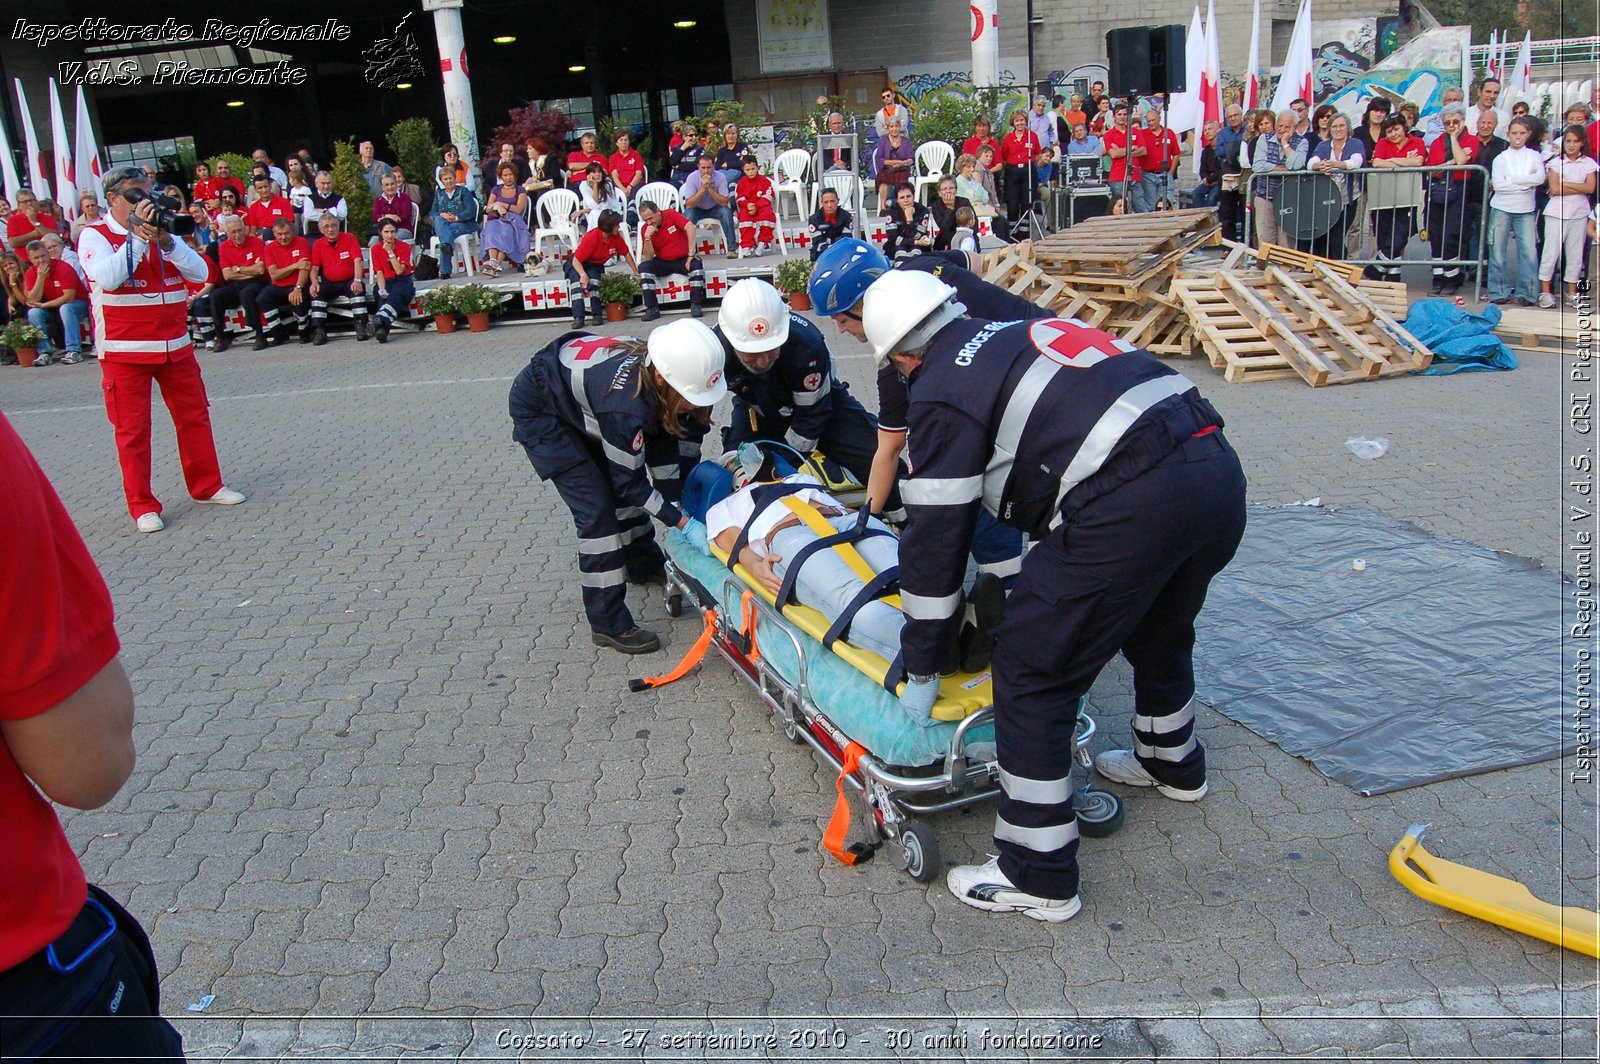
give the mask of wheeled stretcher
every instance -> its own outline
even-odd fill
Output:
[[[684,676],[708,649],[715,648],[757,692],[791,742],[809,744],[837,773],[838,802],[823,841],[830,854],[850,865],[869,858],[887,841],[898,865],[916,880],[926,881],[942,871],[936,834],[917,818],[999,797],[990,673],[945,677],[930,725],[912,721],[883,682],[890,665],[875,654],[837,641],[827,650],[821,641],[831,624],[821,613],[799,604],[775,605],[774,596],[738,565],[731,570],[714,546],[705,549],[679,530],[667,532],[667,613],[679,617],[688,601],[701,615],[704,628],[694,648],[678,667],[664,676],[632,682],[636,691],[662,685]],[[1074,793],[1081,834],[1104,837],[1120,828],[1123,811],[1115,795],[1085,786]],[[846,788],[866,798],[875,837],[846,846],[851,818]],[[1086,772],[1091,763],[1087,750],[1096,725],[1080,703],[1075,735],[1078,757]]]

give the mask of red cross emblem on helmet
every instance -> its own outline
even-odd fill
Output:
[[[769,331],[771,327],[769,322],[764,318],[757,317],[752,319],[749,324],[748,329],[749,334],[753,337],[759,338],[765,336]]]
[[[803,381],[803,386],[806,391],[814,391],[820,386],[822,378],[819,373],[813,373],[806,376]]]
[[[636,453],[641,450],[644,442],[644,433],[642,429],[637,431],[631,445],[631,450]]]
[[[707,380],[706,385],[706,389],[714,389],[722,378],[722,372],[720,369],[713,372]]]

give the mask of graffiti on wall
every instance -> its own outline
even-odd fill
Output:
[[[1363,113],[1368,100],[1381,96],[1396,104],[1410,102],[1416,104],[1424,118],[1438,112],[1445,89],[1461,86],[1461,54],[1470,30],[1458,26],[1428,30],[1324,100],[1355,120]]]
[[[967,97],[973,92],[970,67],[953,68],[941,66],[901,66],[888,68],[888,76],[900,100],[905,103],[914,120],[919,104],[939,94],[952,94]],[[1013,108],[1026,103],[1026,60],[1020,58],[1002,59],[997,66],[997,79],[1001,92],[1001,108],[997,118],[1004,124]]]
[[[1320,98],[1338,91],[1359,78],[1374,65],[1376,48],[1376,19],[1342,19],[1315,22],[1314,31],[1319,42],[1314,51],[1313,68],[1313,94]]]

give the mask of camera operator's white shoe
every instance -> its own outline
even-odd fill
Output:
[[[200,503],[230,506],[246,502],[246,497],[240,492],[224,487],[212,496],[208,498],[194,500]]]
[[[1033,919],[1048,922],[1065,922],[1081,910],[1081,902],[1078,896],[1063,900],[1046,899],[1026,893],[1017,888],[999,868],[998,857],[993,857],[982,866],[965,865],[952,868],[947,874],[947,887],[956,898],[965,904],[991,912],[1021,912]]]

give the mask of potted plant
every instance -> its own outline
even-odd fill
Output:
[[[812,263],[806,258],[792,258],[786,260],[778,266],[774,276],[774,284],[780,291],[786,293],[791,310],[803,311],[811,309],[811,304],[807,290],[812,271]]]
[[[38,355],[37,345],[46,338],[44,332],[32,325],[24,318],[19,318],[10,322],[0,333],[0,342],[14,351],[21,367],[30,367],[34,365]]]
[[[624,320],[627,315],[628,308],[634,298],[640,295],[642,289],[639,279],[630,271],[611,271],[601,274],[598,287],[600,298],[605,307],[607,321],[616,322]]]
[[[498,293],[480,284],[473,283],[461,287],[456,294],[455,308],[458,312],[466,315],[471,333],[488,331],[490,315],[500,312],[500,297]]]
[[[451,285],[443,285],[423,292],[418,300],[422,312],[433,316],[437,330],[441,333],[452,333],[456,331],[457,295],[459,286]]]

